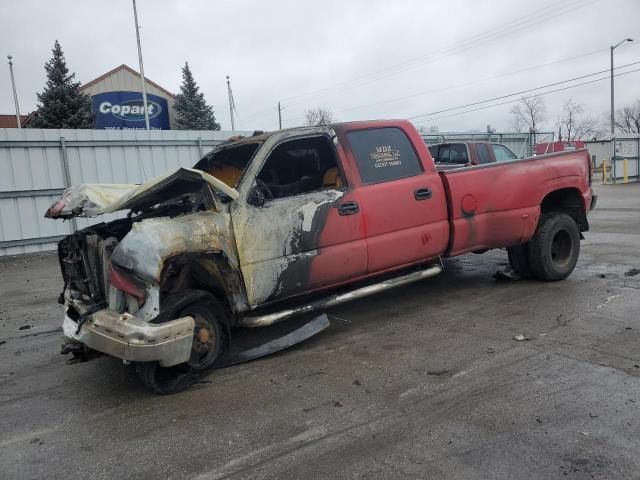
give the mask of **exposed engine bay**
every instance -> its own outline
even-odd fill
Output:
[[[130,211],[127,217],[109,222],[96,224],[70,235],[61,241],[58,246],[59,261],[64,282],[64,288],[59,298],[60,303],[68,303],[69,307],[68,314],[74,318],[108,307],[120,313],[136,313],[145,302],[145,283],[126,267],[111,262],[111,258],[117,246],[131,230],[134,224],[150,219],[163,217],[174,218],[182,214],[206,210],[211,204],[205,191],[201,188],[197,192],[179,191],[171,198],[157,205],[147,206],[138,212]],[[112,287],[125,287],[124,293],[120,289]]]

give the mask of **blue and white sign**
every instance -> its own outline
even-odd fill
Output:
[[[97,94],[92,97],[93,105],[93,111],[95,115],[95,129],[125,130],[136,129],[145,129],[145,120],[143,100],[141,92],[133,92],[120,91],[116,92],[108,92]],[[147,105],[150,129],[170,129],[167,100],[155,95],[147,94]]]

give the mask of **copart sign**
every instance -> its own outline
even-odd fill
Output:
[[[93,110],[95,117],[95,124],[97,129],[105,129],[128,130],[145,129],[145,118],[142,94],[138,92],[119,91],[102,93],[92,96]],[[167,100],[155,95],[147,94],[147,111],[151,129],[170,129]]]

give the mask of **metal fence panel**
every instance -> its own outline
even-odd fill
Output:
[[[612,148],[610,140],[602,140],[598,141],[585,141],[585,145],[589,152],[592,161],[595,168],[600,168],[605,160],[606,160],[610,166],[610,161],[612,154]]]
[[[616,137],[613,142],[612,163],[610,173],[610,180],[614,183],[621,183],[629,181],[634,182],[640,181],[640,136],[638,137]]]
[[[104,215],[99,219],[78,219],[74,222],[54,221],[43,217],[45,211],[66,187],[82,183],[141,183],[180,166],[190,167],[203,155],[229,136],[248,132],[183,131],[172,130],[163,131],[0,129],[0,256],[54,249],[58,240],[71,232],[74,224],[79,228],[118,217],[119,214]]]

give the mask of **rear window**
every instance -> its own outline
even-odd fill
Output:
[[[440,146],[438,154],[434,159],[437,163],[467,164],[469,161],[468,159],[467,148],[465,144],[445,144]]]
[[[384,182],[417,175],[423,172],[419,159],[409,139],[401,129],[394,127],[371,129],[347,133],[347,138],[357,164],[363,183],[370,184]]]
[[[497,162],[513,160],[517,159],[516,155],[503,145],[496,144],[492,144],[492,148]]]
[[[491,163],[491,157],[488,149],[486,145],[484,144],[477,144],[475,145],[480,165],[481,164]]]

